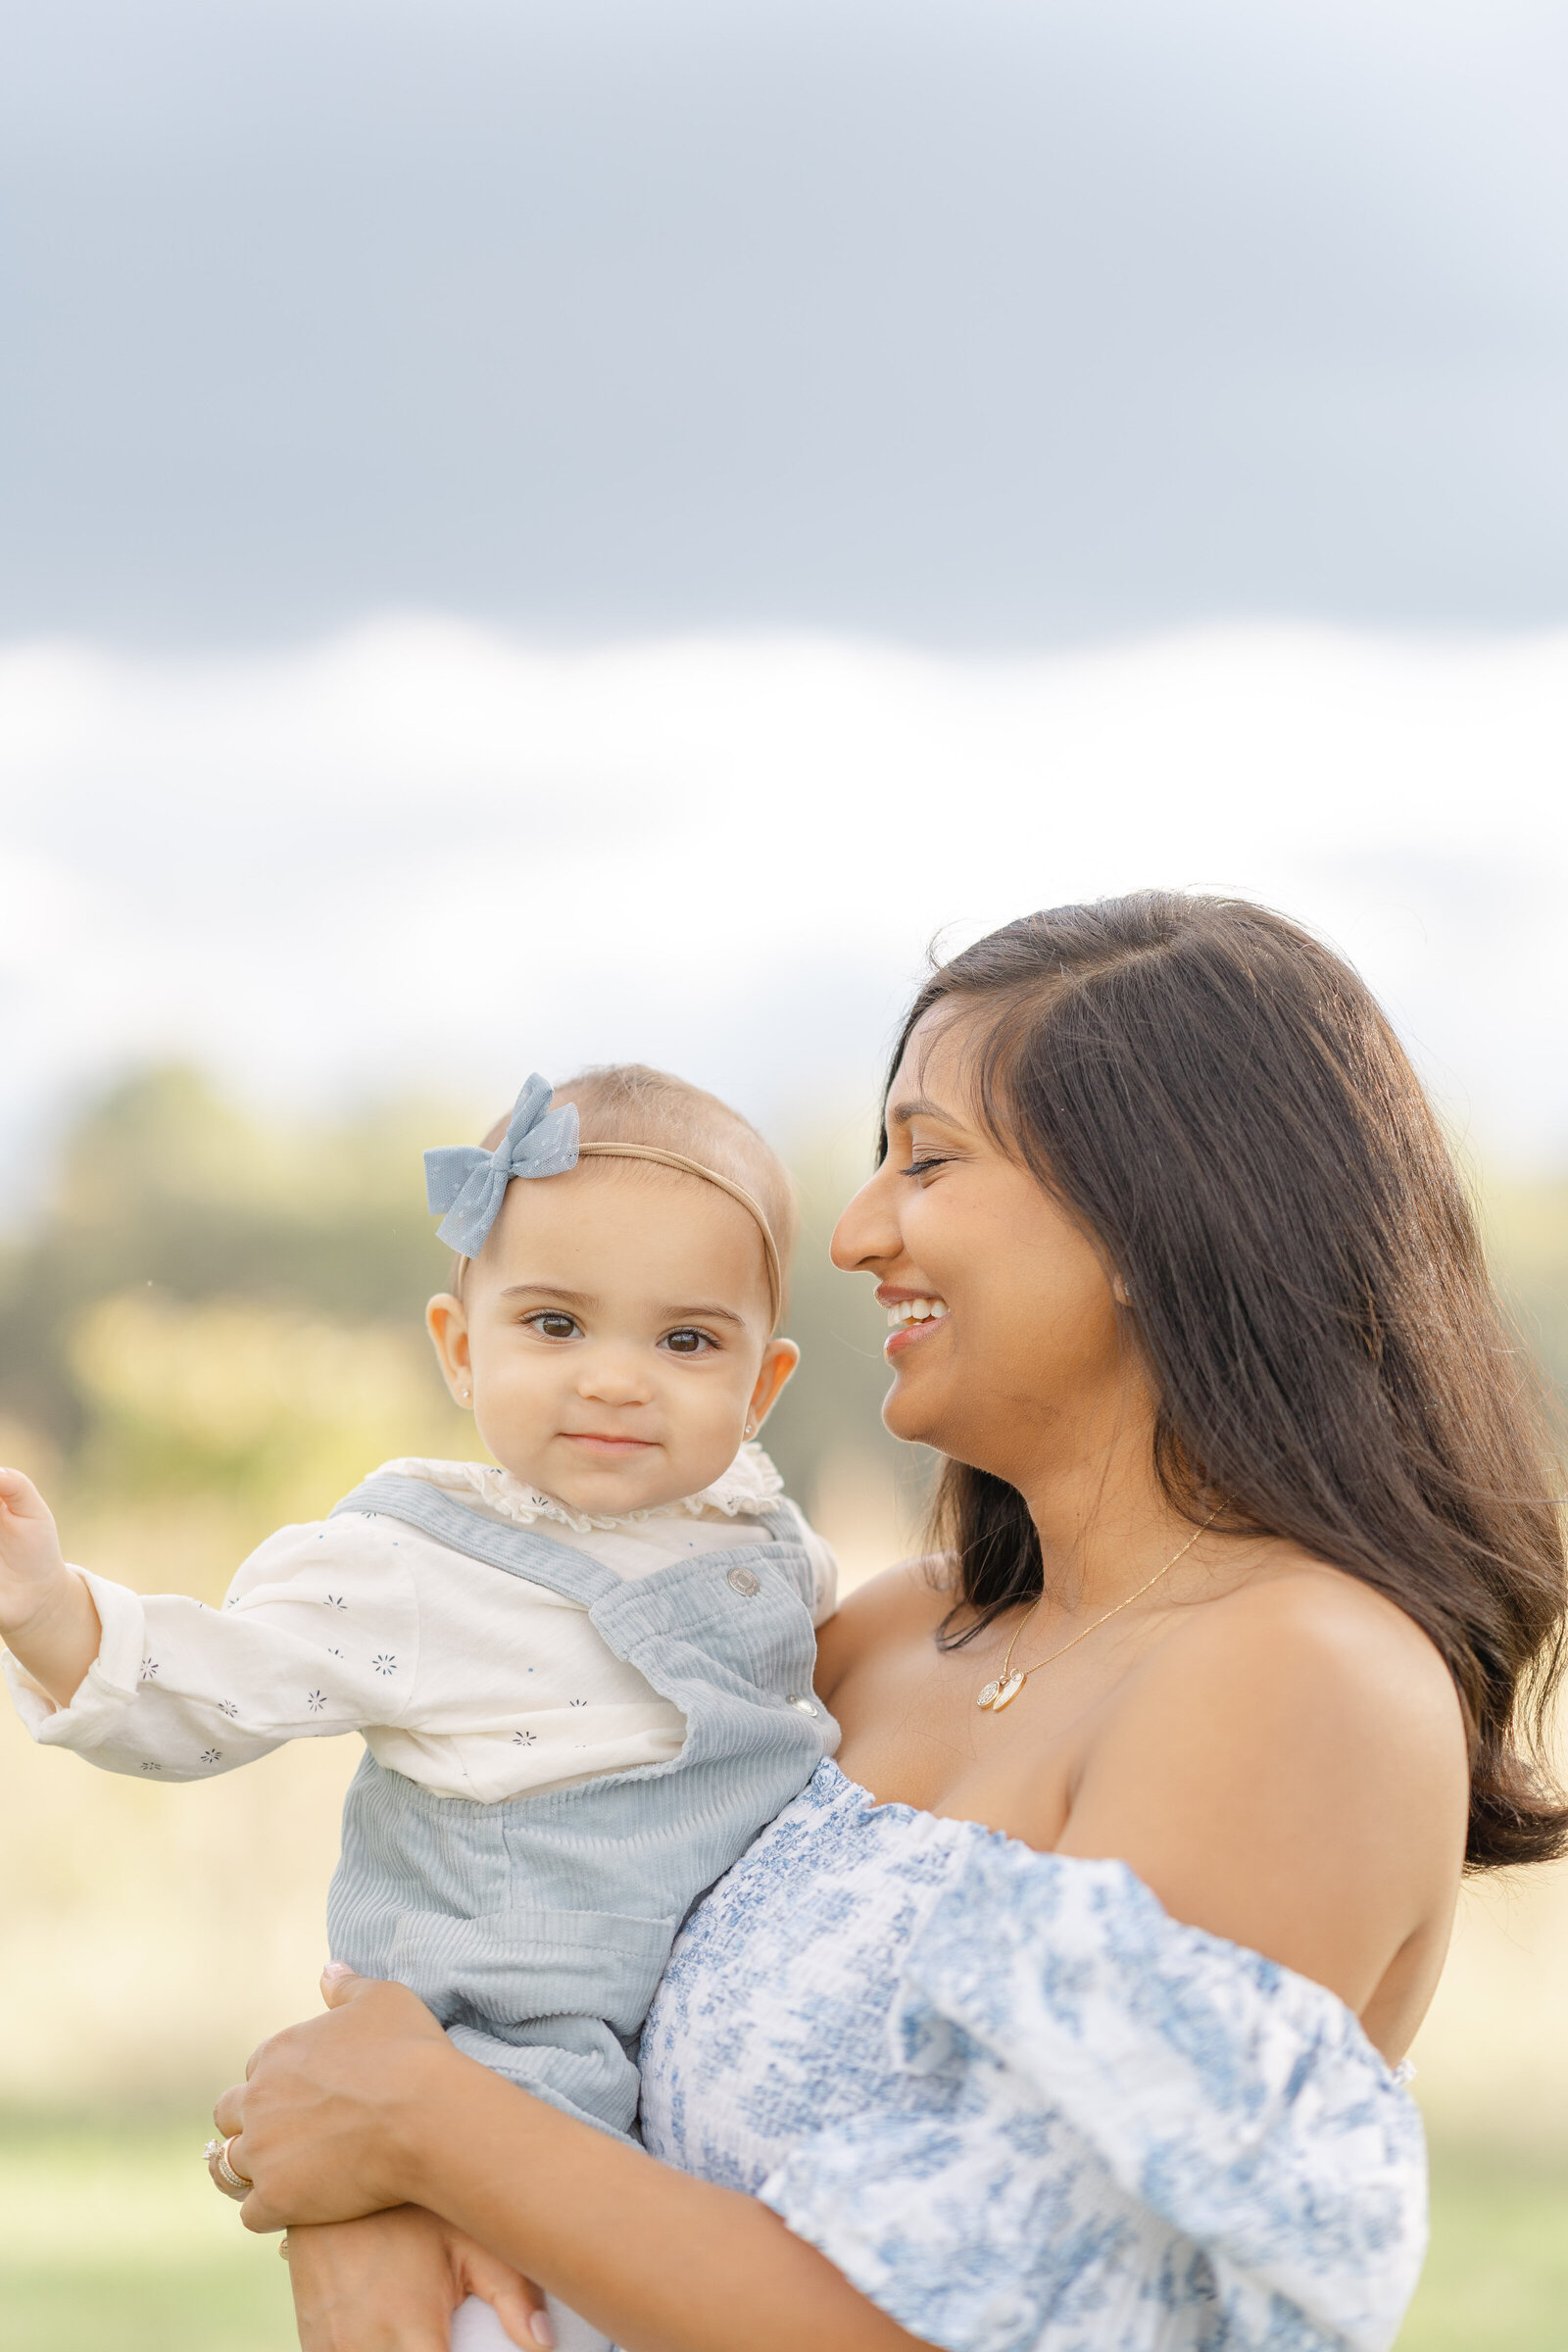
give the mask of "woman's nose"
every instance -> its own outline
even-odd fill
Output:
[[[895,1207],[892,1171],[884,1164],[848,1203],[836,1226],[829,1246],[832,1263],[842,1271],[870,1271],[897,1258],[903,1243]]]

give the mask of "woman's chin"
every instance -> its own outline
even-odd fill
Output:
[[[883,1403],[882,1419],[890,1434],[902,1442],[941,1446],[942,1441],[936,1430],[943,1416],[933,1409],[933,1400],[911,1393],[911,1384],[903,1377],[896,1379]]]

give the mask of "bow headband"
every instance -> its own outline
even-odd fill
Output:
[[[478,1255],[501,1207],[508,1185],[515,1178],[542,1178],[568,1172],[584,1156],[641,1158],[690,1173],[725,1192],[752,1215],[762,1238],[774,1321],[782,1305],[782,1275],[776,1245],[762,1207],[750,1193],[723,1175],[684,1155],[654,1147],[628,1143],[579,1143],[577,1105],[569,1103],[552,1109],[553,1088],[539,1073],[533,1073],[520,1091],[504,1138],[493,1152],[474,1146],[436,1148],[423,1152],[429,1210],[445,1212],[437,1237],[466,1258]]]

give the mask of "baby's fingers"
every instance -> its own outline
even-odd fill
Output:
[[[488,2304],[514,2343],[529,2352],[555,2343],[555,2331],[546,2314],[544,2292],[531,2281],[520,2277],[512,2267],[476,2244],[466,2247],[460,2265],[460,2284]],[[461,2331],[455,2331],[455,2344],[460,2340]]]
[[[0,1505],[16,1517],[52,1524],[52,1515],[32,1482],[20,1470],[0,1467]]]

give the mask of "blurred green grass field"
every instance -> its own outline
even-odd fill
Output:
[[[193,2117],[82,2124],[17,2119],[0,2126],[0,2347],[5,2352],[295,2352],[287,2278],[273,2240],[247,2239],[232,2210],[212,2189],[199,2157],[208,2127]],[[1397,2352],[1559,2352],[1568,2338],[1568,2169],[1438,2149],[1433,2166],[1434,2246]]]
[[[232,2207],[215,2193],[200,2157],[211,2124],[198,2113],[179,2117],[72,2120],[12,2118],[0,2123],[0,2352],[293,2352],[296,2343],[287,2275],[274,2239],[248,2238]]]

